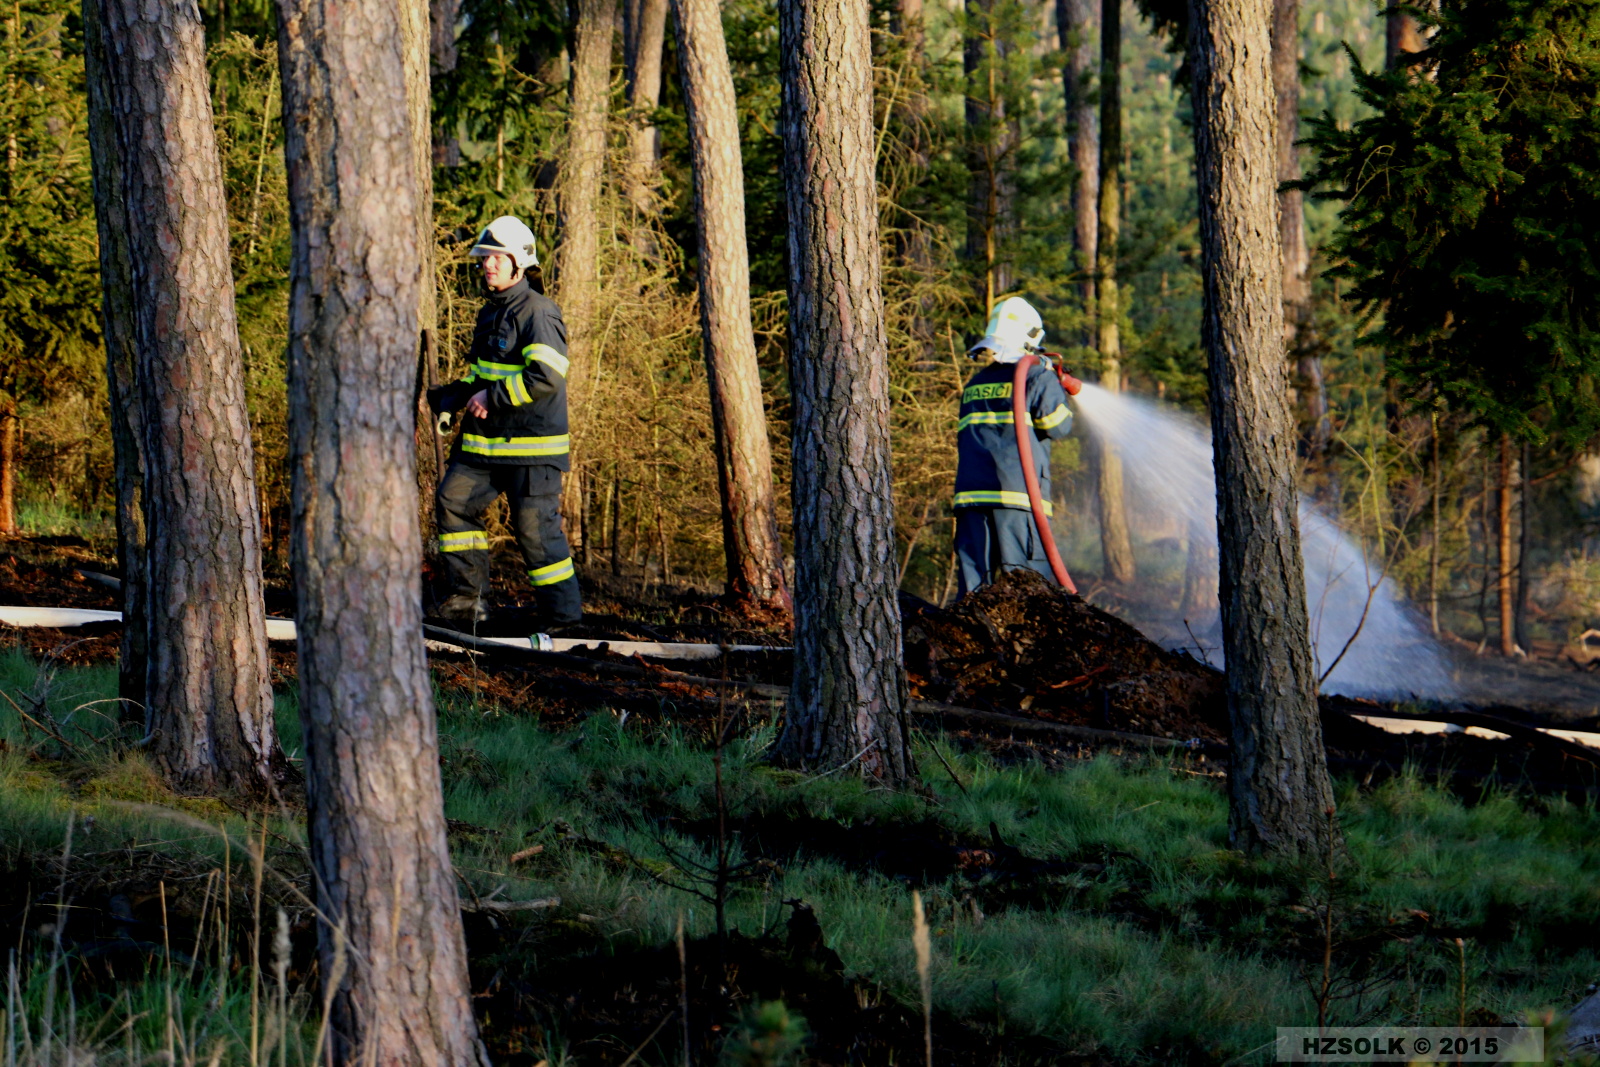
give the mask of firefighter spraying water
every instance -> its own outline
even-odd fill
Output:
[[[1057,551],[1050,529],[1050,462],[1052,441],[1066,439],[1072,428],[1072,415],[1065,400],[1079,391],[1080,383],[1043,352],[1044,327],[1039,312],[1021,297],[1010,297],[995,304],[983,338],[967,352],[972,359],[989,361],[963,389],[958,422],[958,463],[954,504],[956,511],[956,543],[962,595],[988,582],[1007,568],[1034,569],[1075,594],[1075,587]]]

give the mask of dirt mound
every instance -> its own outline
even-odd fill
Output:
[[[1164,651],[1129,624],[1050,584],[1032,571],[1015,571],[972,593],[947,610],[909,600],[903,604],[906,665],[913,695],[921,699],[991,710],[1020,711],[1050,721],[1181,739],[1223,740],[1227,735],[1224,679],[1219,672],[1182,654]]]

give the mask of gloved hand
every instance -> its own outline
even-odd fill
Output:
[[[426,396],[430,409],[436,413],[456,413],[466,406],[469,399],[479,390],[478,383],[465,381],[455,381],[427,390]]]

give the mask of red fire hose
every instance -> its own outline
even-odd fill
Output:
[[[1028,368],[1040,358],[1030,352],[1017,362],[1012,392],[1013,421],[1018,450],[1033,517],[1052,570],[1059,584],[1069,593],[1076,594],[1077,590],[1059,554],[1052,535],[1033,461],[1032,443],[1033,423],[1027,404],[1026,384]],[[1055,365],[1052,370],[1056,373],[1067,393],[1074,396],[1081,390],[1081,382]]]

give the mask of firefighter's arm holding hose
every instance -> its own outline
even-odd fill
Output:
[[[1029,374],[1028,397],[1029,410],[1036,436],[1040,439],[1065,440],[1070,434],[1073,422],[1072,413],[1066,402],[1067,395],[1056,366],[1050,362],[1048,353],[1040,355],[1041,369]]]

